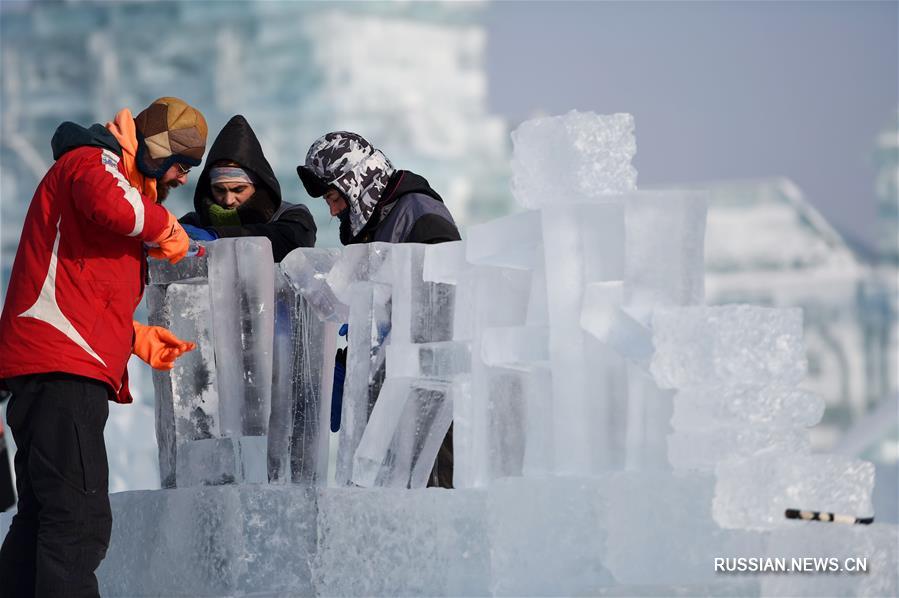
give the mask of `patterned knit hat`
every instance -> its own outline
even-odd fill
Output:
[[[324,195],[331,186],[342,192],[348,203],[352,235],[357,235],[370,219],[395,169],[387,157],[358,134],[345,131],[335,131],[321,137],[313,143],[307,154],[305,164],[297,167],[298,174],[308,193],[314,197]],[[387,215],[382,210],[382,217]]]
[[[138,149],[137,164],[142,173],[148,177],[160,179],[175,162],[197,167],[201,163],[205,148],[208,129],[205,119],[199,111],[180,99],[172,97],[163,97],[158,99],[135,117],[135,122],[138,134]]]

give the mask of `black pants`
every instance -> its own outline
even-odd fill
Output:
[[[0,598],[35,596],[99,596],[95,572],[104,557],[109,543],[112,519],[108,495],[108,467],[103,432],[108,415],[107,388],[98,381],[62,373],[53,373],[19,377],[5,380],[12,393],[7,412],[9,426],[17,446],[15,462],[18,509],[0,551]]]

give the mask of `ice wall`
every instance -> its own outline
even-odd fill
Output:
[[[176,267],[156,264],[151,274],[155,319],[200,345],[169,374],[158,374],[160,470],[172,490],[119,496],[114,544],[126,544],[105,565],[104,586],[111,595],[134,594],[145,573],[118,575],[148,560],[150,570],[176,570],[178,574],[141,592],[176,595],[298,592],[319,595],[784,595],[811,595],[825,586],[819,575],[726,575],[714,570],[715,557],[867,556],[878,567],[865,575],[841,575],[840,594],[896,593],[896,526],[850,527],[785,519],[788,508],[870,517],[873,468],[868,462],[810,452],[807,428],[820,421],[823,401],[800,387],[806,374],[801,311],[744,305],[704,306],[703,252],[706,203],[701,191],[636,191],[632,117],[573,113],[526,122],[514,135],[514,191],[522,212],[469,229],[464,241],[431,246],[371,243],[338,250],[300,248],[276,266],[257,239],[221,239],[210,244],[209,259],[191,258]],[[338,327],[347,323],[347,364],[333,480],[327,478],[331,386]],[[452,426],[454,490],[425,489],[437,452]],[[183,538],[186,520],[194,540]]]

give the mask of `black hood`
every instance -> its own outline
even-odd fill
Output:
[[[114,135],[101,124],[93,124],[89,129],[72,122],[63,122],[56,130],[51,140],[51,145],[54,161],[58,159],[67,152],[78,147],[89,146],[107,149],[118,155],[122,153],[121,147]]]
[[[212,145],[205,160],[205,165],[198,179],[194,199],[194,207],[204,225],[210,224],[208,207],[212,202],[209,172],[216,162],[226,160],[238,163],[243,168],[252,172],[258,180],[255,196],[236,209],[243,224],[268,222],[281,205],[282,199],[280,186],[255,134],[246,119],[240,114],[231,118],[218,135]]]

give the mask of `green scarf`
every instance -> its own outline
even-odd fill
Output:
[[[218,205],[219,204],[212,203],[209,207],[208,211],[211,222],[213,226],[239,226],[241,222],[237,209],[228,209]]]

